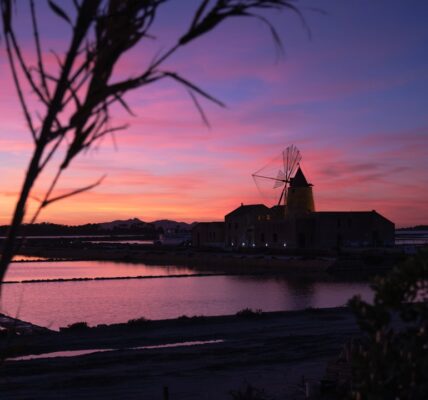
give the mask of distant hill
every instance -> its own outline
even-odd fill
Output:
[[[156,238],[158,234],[154,225],[149,223],[144,222],[137,219],[130,219],[132,220],[105,222],[107,223],[99,223],[79,225],[73,226],[49,223],[25,224],[21,226],[18,232],[18,235],[23,236],[69,236],[90,235],[95,236],[100,235],[143,235],[149,238]],[[8,225],[0,226],[0,236],[5,236],[8,229]]]
[[[46,222],[34,224],[25,224],[21,226],[18,235],[21,236],[68,236],[91,235],[95,236],[108,235],[143,235],[149,238],[157,238],[159,233],[173,233],[187,231],[191,230],[194,223],[190,224],[169,220],[160,220],[149,223],[136,218],[124,220],[116,220],[108,222],[98,223],[92,223],[80,225],[69,225],[55,224]],[[7,234],[8,226],[4,225],[0,227],[0,236],[4,236]]]
[[[168,232],[173,232],[188,231],[192,229],[192,227],[197,223],[195,222],[194,222],[190,224],[187,223],[170,220],[164,219],[166,220],[156,220],[151,223],[155,226],[156,230],[163,230],[161,231],[165,233]]]
[[[97,225],[102,229],[108,230],[123,229],[137,229],[147,227],[149,224],[136,218],[131,218],[133,219],[123,220],[116,220],[109,222],[94,224]]]

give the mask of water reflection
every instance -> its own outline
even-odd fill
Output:
[[[91,354],[105,352],[117,351],[120,349],[112,349],[108,348],[106,349],[90,349],[78,350],[62,351],[38,354],[32,354],[24,356],[9,358],[8,361],[24,361],[28,360],[41,359],[61,357],[72,357]],[[225,341],[222,339],[216,339],[218,340],[191,341],[172,343],[157,345],[151,345],[134,347],[125,349],[126,350],[138,350],[161,349],[167,348],[186,347],[202,345],[222,343]]]
[[[354,280],[338,279],[333,277],[317,278],[280,276],[250,276],[241,276],[229,277],[241,281],[254,281],[258,282],[258,288],[270,291],[274,288],[281,297],[274,300],[280,302],[286,306],[286,310],[299,310],[309,308],[315,308],[336,307],[345,306],[350,298],[358,293],[366,300],[371,301],[373,292],[367,281],[363,280],[359,282]],[[275,294],[269,291],[268,296],[275,296]]]
[[[79,321],[85,321],[92,325],[125,322],[130,319],[145,317],[151,319],[160,319],[173,318],[183,315],[218,315],[233,314],[244,308],[261,309],[265,311],[297,310],[310,307],[319,308],[341,306],[353,295],[360,294],[364,299],[371,300],[372,292],[367,283],[360,283],[328,281],[299,281],[276,277],[220,276],[206,276],[204,277],[170,278],[156,278],[148,280],[123,280],[16,284],[3,285],[2,310],[8,314],[37,324],[55,329]]]

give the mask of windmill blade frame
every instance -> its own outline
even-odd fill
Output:
[[[288,147],[283,151],[284,169],[284,171],[286,178],[288,184],[291,178],[291,177],[294,173],[299,165],[302,158],[300,152],[296,146],[292,145]]]
[[[267,164],[252,174],[253,179],[260,193],[264,195],[259,184],[260,180],[273,181],[274,183],[271,189],[275,190],[281,188],[279,199],[275,204],[281,205],[282,200],[285,206],[286,202],[287,192],[291,179],[298,167],[302,158],[300,152],[296,146],[292,145],[282,151],[280,155],[276,157]]]

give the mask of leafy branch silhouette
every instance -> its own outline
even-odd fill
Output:
[[[6,52],[13,80],[26,123],[31,134],[34,148],[16,205],[8,234],[3,247],[0,263],[0,281],[2,281],[17,246],[16,242],[18,230],[23,221],[28,200],[32,198],[31,191],[45,168],[52,163],[54,155],[61,154],[62,159],[56,167],[56,173],[29,223],[34,223],[42,210],[54,202],[90,190],[101,183],[102,178],[92,184],[61,195],[53,194],[62,174],[78,154],[91,148],[105,136],[126,129],[126,125],[112,126],[111,105],[120,104],[128,114],[134,115],[125,98],[126,93],[167,78],[184,87],[189,93],[204,122],[208,125],[208,120],[199,101],[203,98],[224,108],[222,102],[179,73],[164,68],[165,61],[185,46],[216,28],[226,20],[235,17],[258,19],[267,26],[277,49],[282,49],[281,39],[275,27],[263,13],[267,10],[287,10],[295,13],[304,21],[301,13],[292,0],[202,0],[196,9],[186,32],[179,37],[174,45],[154,58],[148,66],[135,76],[114,82],[114,70],[119,60],[138,44],[147,39],[153,40],[153,36],[149,33],[160,6],[170,0],[72,0],[72,10],[67,10],[52,0],[46,0],[50,10],[70,28],[71,34],[67,49],[61,54],[53,53],[58,65],[55,71],[50,71],[45,62],[38,21],[36,2],[28,0],[36,60],[33,66],[28,62],[18,39],[14,19],[15,2],[11,0],[0,0],[1,19]],[[26,94],[30,90],[43,107],[42,117],[35,121]]]

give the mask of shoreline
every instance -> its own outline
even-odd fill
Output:
[[[44,283],[78,282],[120,280],[135,280],[158,279],[186,278],[205,277],[240,277],[238,276],[247,277],[290,277],[287,271],[279,272],[253,271],[255,272],[216,272],[180,274],[158,275],[114,276],[81,277],[67,278],[53,278],[37,279],[9,280],[0,282],[0,285],[17,284]],[[312,278],[321,278],[320,276],[312,276]],[[336,277],[332,276],[329,278],[333,279]],[[323,277],[326,278],[329,276]]]
[[[366,249],[360,252],[352,253],[333,254],[311,253],[306,254],[277,252],[268,253],[240,252],[228,252],[220,250],[200,250],[188,248],[172,247],[150,247],[143,245],[116,245],[90,244],[83,242],[65,243],[59,241],[41,246],[28,244],[20,251],[21,255],[46,258],[45,262],[62,261],[104,261],[134,263],[143,263],[147,265],[169,265],[186,266],[194,269],[201,273],[211,272],[231,274],[252,273],[283,273],[292,276],[301,276],[322,277],[346,274],[354,274],[366,277],[372,275],[385,273],[390,270],[406,257],[396,249]]]
[[[359,334],[355,319],[348,308],[333,308],[296,311],[261,313],[256,312],[237,315],[206,317],[183,317],[175,319],[146,321],[142,320],[129,324],[116,324],[78,330],[71,330],[16,337],[8,343],[8,356],[88,349],[114,349],[109,351],[78,356],[20,361],[5,361],[0,368],[0,390],[4,399],[18,399],[29,395],[35,399],[55,398],[60,392],[51,391],[53,387],[61,388],[61,395],[72,398],[119,398],[142,399],[161,398],[162,388],[168,385],[172,399],[227,399],[230,390],[238,390],[246,381],[278,398],[297,394],[297,387],[303,376],[314,385],[322,378],[327,362],[338,355],[343,344],[350,338]],[[190,346],[136,349],[132,348],[196,341],[208,343]],[[6,355],[3,341],[2,354]]]

